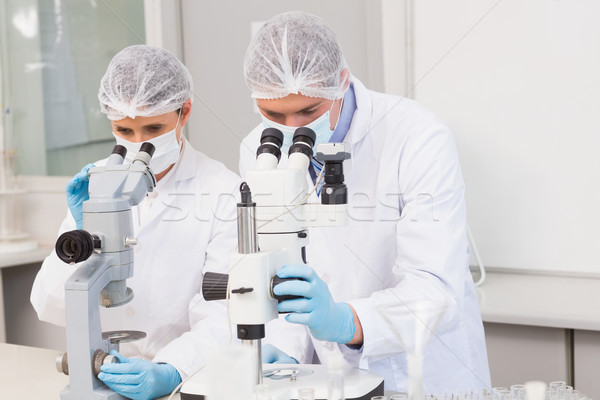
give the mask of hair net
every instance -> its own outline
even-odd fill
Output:
[[[293,93],[333,100],[342,98],[349,84],[349,74],[340,82],[342,70],[347,67],[340,45],[334,32],[321,18],[304,12],[288,12],[274,17],[267,21],[252,39],[245,56],[244,71],[246,82],[252,93],[252,98],[267,99],[281,98]]]
[[[111,120],[119,120],[127,117],[134,118],[138,116],[146,117],[160,115],[179,109],[192,95],[193,86],[191,76],[185,66],[172,54],[166,50],[160,48],[144,45],[136,45],[125,48],[114,56],[109,65],[105,74],[101,80],[98,96],[101,110]]]

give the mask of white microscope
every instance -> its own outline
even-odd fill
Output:
[[[203,283],[203,295],[206,300],[227,300],[231,322],[237,325],[237,336],[244,345],[252,349],[254,367],[251,373],[256,373],[254,385],[269,384],[271,399],[297,399],[297,387],[314,387],[316,399],[327,399],[327,368],[322,365],[275,364],[267,365],[264,374],[261,358],[261,341],[265,336],[265,323],[278,318],[277,302],[284,300],[273,294],[273,287],[282,281],[276,274],[283,265],[306,263],[305,247],[308,243],[308,228],[341,226],[347,224],[347,189],[344,183],[343,161],[350,158],[349,146],[344,143],[328,143],[318,145],[316,158],[323,163],[324,184],[321,190],[321,204],[305,203],[310,195],[306,176],[313,153],[315,134],[311,129],[304,127],[296,129],[289,152],[287,168],[278,168],[283,140],[283,135],[278,129],[268,128],[263,131],[254,170],[248,171],[245,182],[241,185],[241,201],[238,205],[238,252],[231,255],[229,274],[205,273]],[[346,372],[344,388],[346,399],[368,399],[376,395],[383,395],[383,378],[362,370],[355,369]],[[181,400],[213,399],[205,374],[183,385],[181,393]]]
[[[85,399],[120,400],[126,398],[110,390],[98,377],[101,365],[108,362],[118,362],[116,357],[109,355],[110,351],[119,349],[119,343],[144,338],[146,333],[134,331],[102,332],[99,307],[115,307],[128,303],[133,297],[133,292],[126,284],[126,279],[133,277],[133,247],[136,243],[133,230],[131,207],[140,203],[148,192],[152,191],[156,183],[155,177],[148,166],[155,149],[151,143],[143,143],[131,165],[123,165],[127,149],[117,144],[103,167],[94,167],[89,170],[89,199],[83,203],[83,229],[66,232],[59,237],[56,243],[56,253],[61,260],[67,263],[85,262],[77,268],[65,285],[66,328],[67,348],[68,352],[57,359],[57,369],[69,376],[69,383],[60,394],[61,400],[80,400]]]

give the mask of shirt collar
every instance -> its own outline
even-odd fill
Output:
[[[342,108],[338,122],[333,134],[328,142],[335,143],[343,142],[346,135],[350,128],[353,117],[355,112],[357,108],[355,95],[354,90],[354,84],[350,82],[350,85],[344,96]]]

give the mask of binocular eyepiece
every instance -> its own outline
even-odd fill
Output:
[[[312,149],[316,140],[316,134],[312,129],[305,127],[301,127],[295,130],[293,138],[293,143],[289,149],[288,155],[298,152],[305,154],[309,158],[313,156],[313,152]],[[275,128],[267,128],[262,133],[260,142],[261,144],[257,150],[257,156],[263,153],[269,153],[275,155],[279,161],[281,157],[281,147],[284,140],[284,136],[282,132]]]
[[[134,163],[140,161],[147,165],[149,165],[151,159],[155,151],[155,146],[151,143],[145,142],[141,144],[140,148],[133,161]],[[128,152],[125,146],[115,145],[111,154],[108,159],[107,164],[108,165],[122,164]]]

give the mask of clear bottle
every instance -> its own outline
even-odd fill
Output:
[[[328,366],[328,400],[345,400],[344,391],[344,361],[343,356],[339,353],[331,353],[328,358],[327,364]]]

